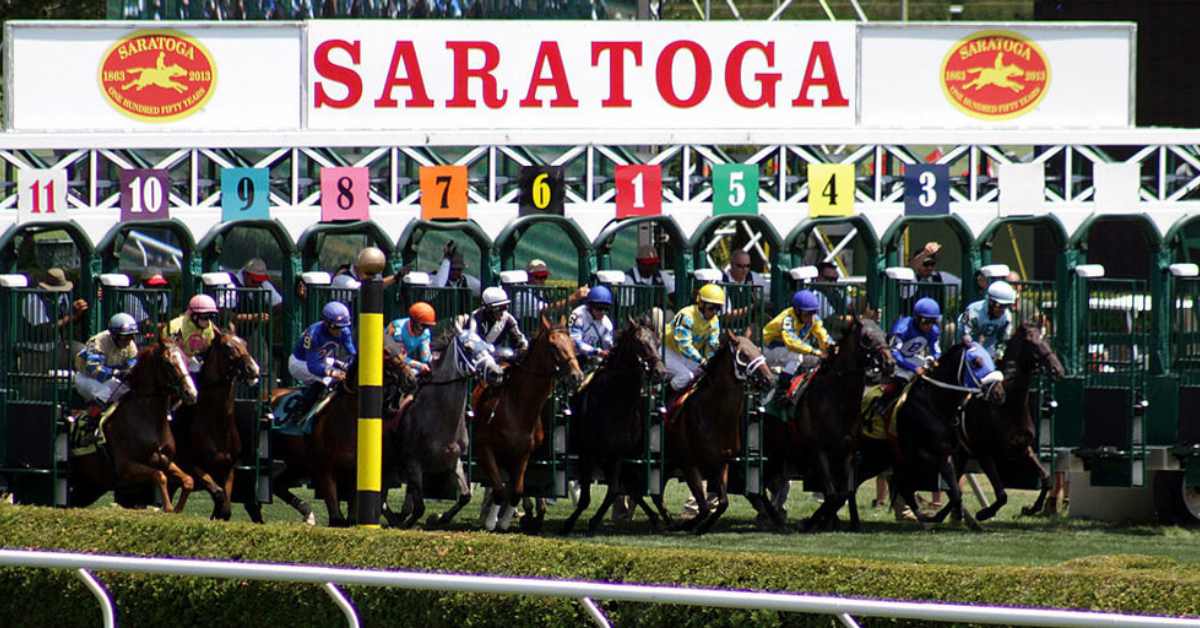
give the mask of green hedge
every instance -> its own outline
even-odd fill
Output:
[[[457,572],[799,592],[867,597],[1073,608],[1200,616],[1200,576],[1169,559],[1129,556],[1086,558],[1051,567],[969,567],[773,555],[700,549],[633,549],[573,540],[487,534],[313,529],[295,525],[220,524],[156,513],[107,510],[63,511],[43,508],[0,506],[0,537],[7,548],[51,548],[74,551]],[[117,600],[123,626],[342,626],[340,612],[317,586],[101,573],[100,577]],[[588,620],[573,601],[510,596],[401,591],[362,587],[346,587],[367,626],[480,626],[581,625]],[[95,626],[99,607],[82,584],[66,571],[0,569],[0,626]],[[830,617],[610,602],[602,604],[615,624],[623,626],[831,625]],[[795,535],[780,538],[781,543],[820,542]],[[704,542],[681,539],[681,544],[696,545]]]

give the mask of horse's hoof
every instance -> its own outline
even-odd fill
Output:
[[[305,516],[303,521],[307,526],[314,527],[317,525],[315,514],[310,512]]]
[[[963,521],[967,528],[973,531],[979,532],[983,531],[983,529],[976,519],[969,514],[965,514]]]
[[[329,527],[334,528],[348,528],[351,524],[350,520],[342,517],[337,517],[335,518],[331,518],[329,522]]]
[[[442,523],[440,515],[434,514],[428,517],[425,524],[425,529],[435,529],[441,527]]]
[[[982,509],[976,513],[975,518],[976,521],[981,522],[986,521],[992,518],[996,513],[988,509]]]

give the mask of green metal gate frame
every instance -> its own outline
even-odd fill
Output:
[[[870,306],[876,309],[880,308],[881,280],[885,265],[883,257],[880,253],[880,245],[878,237],[869,221],[860,214],[843,218],[837,217],[806,218],[801,220],[788,234],[784,239],[779,260],[789,260],[789,268],[781,269],[783,281],[772,281],[774,301],[780,310],[789,305],[791,293],[800,288],[793,282],[789,283],[787,271],[805,263],[805,245],[810,232],[819,227],[844,224],[851,225],[857,232],[857,237],[861,238],[868,257],[865,275],[866,282],[862,289]]]
[[[763,480],[767,458],[765,448],[765,412],[761,405],[761,395],[747,383],[743,392],[745,413],[742,418],[743,441],[743,451],[730,462],[740,471],[740,477],[730,479],[730,492],[749,494],[761,494],[763,490]],[[761,348],[763,328],[767,322],[765,292],[761,286],[721,282],[717,284],[725,290],[726,306],[721,316],[721,326],[723,334],[726,330],[741,334],[746,329],[751,330],[751,341]]]
[[[643,491],[647,494],[660,494],[664,487],[667,470],[665,466],[665,432],[664,409],[665,384],[645,380],[641,391],[643,424],[643,451],[640,457],[624,459],[623,464],[641,466],[644,482]],[[611,285],[614,303],[610,315],[617,330],[625,326],[629,318],[636,320],[647,318],[655,328],[655,332],[660,340],[660,359],[665,359],[665,344],[662,340],[667,319],[665,287],[659,286],[648,286],[628,284]],[[656,320],[651,312],[657,307],[662,313]]]
[[[171,321],[173,309],[173,296],[171,290],[166,288],[149,288],[133,286],[126,287],[114,286],[102,286],[101,319],[105,327],[113,315],[123,312],[129,314],[138,322],[139,334],[137,342],[140,347],[157,342],[159,335]]]

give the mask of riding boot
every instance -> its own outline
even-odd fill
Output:
[[[303,394],[301,402],[294,411],[288,418],[288,423],[295,424],[300,423],[307,415],[320,398],[326,387],[323,382],[315,382],[308,385]]]

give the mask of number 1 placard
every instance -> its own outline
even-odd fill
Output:
[[[942,215],[949,214],[949,167],[945,165],[914,164],[905,166],[904,179],[904,202],[906,215]]]
[[[62,169],[20,169],[18,175],[18,222],[25,222],[49,220],[68,220],[66,199],[67,181],[66,171]]]
[[[447,219],[464,220],[468,219],[467,206],[467,182],[468,175],[466,166],[442,165],[444,166],[422,166],[419,172],[421,199],[421,216],[423,220]]]
[[[616,215],[617,219],[629,217],[662,215],[662,174],[661,167],[657,165],[619,165],[614,168]]]
[[[133,169],[122,171],[119,176],[120,192],[120,220],[124,222],[135,221],[164,220],[169,219],[169,202],[170,180],[168,171],[159,169]]]
[[[352,220],[369,220],[369,171],[363,167],[327,167],[321,169],[321,222]]]
[[[718,164],[713,166],[712,178],[713,202],[713,215],[734,214],[758,214],[759,169],[755,164]]]
[[[221,195],[222,221],[227,222],[242,220],[269,220],[269,173],[267,168],[226,168],[221,171]]]
[[[854,211],[855,173],[854,164],[808,164],[808,200],[810,217],[833,216],[852,216]]]

